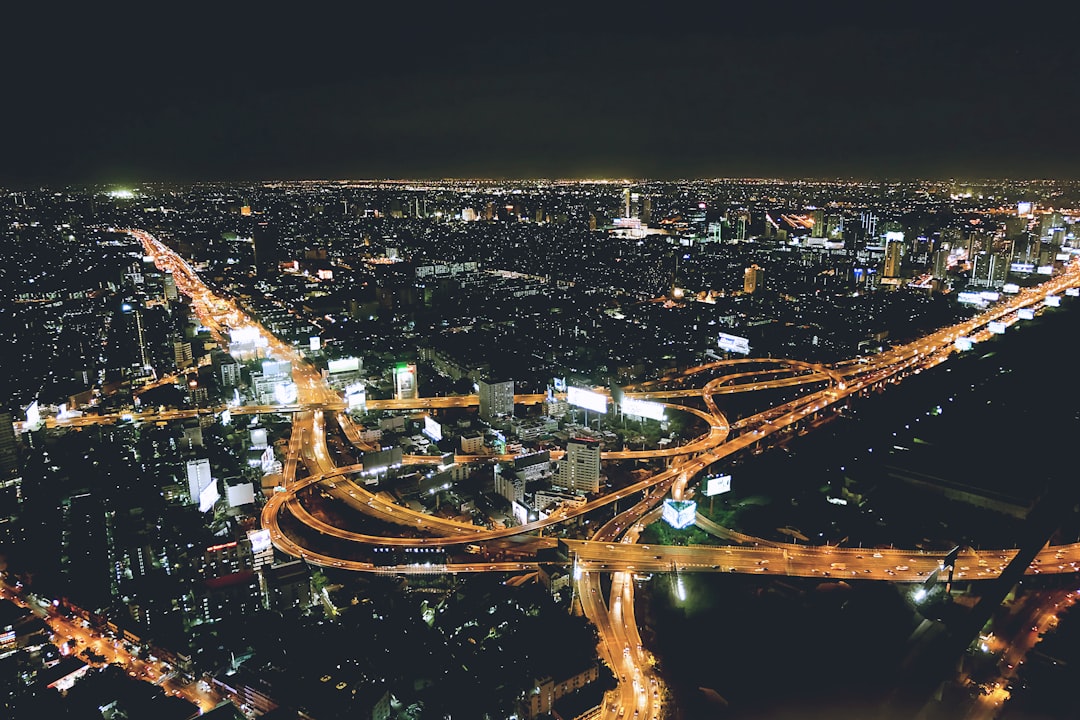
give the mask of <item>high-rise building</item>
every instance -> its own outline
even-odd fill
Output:
[[[479,415],[482,420],[489,421],[496,416],[503,415],[514,415],[514,380],[498,381],[479,380]]]
[[[260,222],[255,227],[253,237],[254,262],[256,273],[263,276],[276,274],[278,268],[279,254],[277,231],[266,222]]]
[[[573,438],[568,441],[566,453],[559,465],[559,484],[563,487],[577,493],[597,493],[599,489],[600,461],[600,444],[598,440],[583,438]]]
[[[811,212],[812,223],[811,234],[811,238],[825,238],[827,228],[825,220],[825,215],[823,209],[816,209]]]
[[[764,269],[754,264],[747,268],[744,273],[744,292],[748,294],[752,294],[764,288]]]
[[[163,292],[166,300],[171,302],[178,300],[179,295],[173,274],[168,271],[164,273],[163,284]]]
[[[886,242],[883,273],[883,278],[899,278],[901,275],[901,269],[904,243],[902,233],[899,238],[889,238]]]
[[[0,412],[0,481],[16,476],[20,473],[15,434],[12,414],[8,412]]]

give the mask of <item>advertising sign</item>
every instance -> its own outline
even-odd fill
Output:
[[[716,495],[725,493],[731,491],[731,475],[721,475],[723,476],[708,478],[705,489],[705,496],[710,497]]]
[[[309,341],[309,348],[311,352],[318,352],[321,348],[321,338],[318,336],[310,336]]]
[[[628,415],[662,421],[665,416],[665,408],[663,404],[630,397],[624,397],[621,402],[620,406],[623,413]]]
[[[1037,267],[1037,274],[1046,275],[1053,275],[1053,265],[1045,265]]]
[[[958,351],[966,351],[972,349],[974,342],[971,337],[960,337],[955,340],[954,345]]]
[[[1036,270],[1034,264],[1028,263],[1012,263],[1010,266],[1010,271],[1016,273],[1020,273],[1027,274],[1032,273]]]
[[[749,354],[750,350],[749,339],[724,333],[719,333],[718,339],[720,348],[725,351],[745,354]]]
[[[977,292],[960,292],[957,296],[957,302],[967,304],[979,305],[984,307],[987,303],[986,299],[982,297],[981,293]]]
[[[362,411],[366,411],[366,389],[363,383],[355,383],[345,387],[345,399],[349,410],[358,409]]]
[[[424,415],[424,426],[423,433],[433,440],[437,442],[443,439],[441,428],[441,424],[433,419],[430,415]]]
[[[1075,297],[1080,296],[1080,288],[1071,287],[1065,290],[1065,295]]]
[[[1061,297],[1056,295],[1047,295],[1044,301],[1047,306],[1054,307],[1059,307],[1061,302]]]
[[[572,405],[584,408],[599,413],[606,413],[607,409],[607,396],[581,388],[570,386],[567,389],[567,402]]]
[[[332,374],[348,372],[358,372],[360,369],[360,359],[356,357],[348,357],[328,361],[328,372]]]
[[[694,524],[696,513],[696,503],[693,501],[679,501],[668,498],[664,500],[662,514],[662,518],[672,527],[676,529],[682,529]]]
[[[400,400],[405,399],[414,399],[418,397],[416,381],[416,368],[415,364],[407,363],[402,363],[395,366],[394,371],[395,398]]]
[[[274,397],[276,402],[281,405],[290,405],[296,403],[298,396],[298,390],[296,384],[292,382],[275,383],[274,390]]]
[[[1030,308],[1020,308],[1017,313],[1019,319],[1024,320],[1030,320],[1034,319],[1034,310]]]
[[[1019,293],[1020,289],[1019,285],[1012,283],[1006,283],[1002,288],[1002,292],[1009,294],[1015,294]]]
[[[995,321],[988,323],[987,328],[991,333],[996,334],[1004,334],[1006,327],[1005,323],[998,321]]]

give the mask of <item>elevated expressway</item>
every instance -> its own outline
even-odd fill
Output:
[[[631,572],[724,572],[919,583],[941,566],[945,553],[904,550],[869,550],[821,546],[789,546],[743,537],[741,544],[685,547],[649,546],[634,542],[643,521],[651,521],[666,494],[679,498],[702,471],[846,402],[848,397],[900,379],[946,360],[959,337],[982,337],[989,322],[1011,322],[1020,308],[1040,306],[1049,295],[1080,285],[1080,271],[1074,262],[1062,275],[1007,299],[974,317],[876,355],[827,366],[796,361],[749,358],[713,362],[631,388],[628,394],[645,399],[701,398],[707,410],[674,404],[668,406],[704,420],[707,431],[682,447],[603,453],[604,461],[667,458],[670,466],[652,476],[544,520],[506,529],[493,529],[437,518],[398,505],[352,481],[360,466],[334,467],[326,448],[323,412],[332,409],[350,441],[365,450],[357,429],[342,411],[345,403],[292,348],[267,335],[274,354],[292,361],[299,394],[297,405],[233,408],[232,412],[294,412],[294,424],[285,465],[285,486],[264,505],[261,519],[277,549],[315,564],[352,570],[401,573],[424,572],[507,572],[531,569],[536,563],[476,561],[384,566],[307,547],[280,527],[283,511],[321,535],[372,548],[433,548],[489,541],[535,532],[577,518],[626,497],[638,502],[606,523],[590,540],[561,540],[573,557],[576,592],[583,609],[601,632],[601,654],[622,679],[614,702],[604,707],[604,717],[615,717],[616,709],[633,708],[647,717],[657,714],[656,679],[648,676],[633,616]],[[146,232],[128,231],[141,240],[159,267],[173,272],[179,290],[190,296],[198,317],[221,338],[227,327],[253,323],[231,301],[212,295],[186,262]],[[364,534],[326,522],[307,511],[297,494],[317,486],[349,507],[422,533],[422,538]],[[798,398],[730,424],[715,405],[714,395],[782,388],[812,388]],[[966,551],[957,562],[957,578],[974,579],[996,578],[1017,550]],[[1043,548],[1028,572],[1072,573],[1080,567],[1079,543]],[[476,405],[475,395],[368,402],[369,409],[422,410]],[[610,598],[604,603],[598,578],[603,571],[613,574]],[[680,387],[690,380],[716,371],[726,372],[697,388]],[[516,396],[516,402],[540,403],[542,395]],[[436,462],[436,457],[414,456],[412,462]],[[309,470],[305,478],[296,477],[301,463]],[[739,371],[752,363],[756,370]]]

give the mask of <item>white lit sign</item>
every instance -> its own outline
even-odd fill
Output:
[[[298,392],[296,384],[292,382],[283,382],[275,384],[274,389],[274,397],[276,402],[281,405],[289,405],[295,403],[298,397]]]
[[[749,339],[724,333],[719,333],[718,339],[719,341],[719,346],[722,350],[744,354],[749,354],[750,350]]]
[[[1044,266],[1039,266],[1037,269],[1037,273],[1043,275],[1053,275],[1053,265],[1046,265]]]
[[[231,422],[231,413],[229,409],[224,409],[220,414],[220,421],[222,425],[229,425]]]
[[[1022,201],[1017,203],[1017,216],[1026,216],[1032,214],[1033,206],[1032,202]]]
[[[1030,273],[1034,272],[1035,268],[1034,264],[1026,263],[1012,263],[1010,267],[1010,271],[1016,273]]]
[[[1080,296],[1080,288],[1071,287],[1065,290],[1065,295],[1075,297]]]
[[[38,401],[34,400],[27,407],[25,411],[26,421],[26,427],[36,428],[40,424],[41,419]]]
[[[1006,283],[1002,288],[1002,292],[1009,294],[1015,294],[1019,293],[1020,289],[1019,285],[1012,283]]]
[[[200,512],[206,512],[211,509],[220,497],[216,481],[213,481],[199,492],[199,508]]]
[[[661,422],[665,416],[665,408],[663,404],[629,397],[624,397],[621,403],[621,408],[623,413],[629,415],[653,419]]]
[[[423,432],[434,441],[438,442],[438,441],[442,440],[441,424],[436,421],[429,415],[424,415],[424,427]]]
[[[998,321],[993,321],[987,324],[988,331],[994,334],[1004,334],[1006,329],[1005,323]]]
[[[1059,261],[1067,261],[1070,259],[1070,255],[1068,252],[1056,253],[1055,259]]]
[[[663,519],[675,529],[682,529],[694,524],[696,515],[696,503],[693,501],[679,501],[668,498],[664,502],[662,513]]]
[[[960,337],[955,340],[954,345],[958,351],[966,351],[972,349],[974,342],[972,338],[968,337]]]
[[[1061,297],[1056,295],[1047,295],[1044,301],[1047,306],[1054,307],[1059,307],[1061,302]]]
[[[1034,319],[1034,310],[1030,308],[1020,308],[1017,313],[1019,319],[1024,320],[1030,320]]]
[[[987,305],[986,301],[979,292],[960,292],[957,296],[957,302],[967,304],[972,304],[982,306]]]
[[[889,231],[885,233],[885,239],[886,243],[893,242],[904,242],[904,233],[896,231]]]
[[[321,348],[321,338],[318,336],[311,336],[309,339],[309,348],[311,352],[318,352]]]
[[[979,296],[985,300],[990,301],[995,301],[999,300],[1000,296],[999,292],[991,291],[983,291],[979,293]]]
[[[394,367],[395,395],[396,399],[413,399],[417,397],[416,378],[416,366],[413,364],[401,364]]]
[[[261,529],[248,532],[248,537],[251,543],[251,550],[256,554],[268,549],[271,547],[271,538],[270,531],[266,529]]]
[[[705,495],[710,497],[719,494],[725,493],[731,491],[731,475],[724,475],[717,477],[709,478],[706,485],[705,491]]]
[[[345,387],[345,399],[350,410],[359,408],[361,411],[366,410],[366,390],[363,383],[355,383]]]
[[[568,404],[584,408],[599,413],[606,413],[607,409],[607,396],[570,385],[567,389],[567,400]]]
[[[349,357],[347,358],[336,359],[328,361],[328,370],[330,374],[359,371],[360,367],[360,360],[356,357]]]

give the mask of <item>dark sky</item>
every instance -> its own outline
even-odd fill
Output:
[[[1078,177],[1079,43],[1071,21],[1026,3],[1003,10],[950,3],[759,2],[754,4],[653,2],[593,3],[428,4],[400,2],[257,4],[144,3],[127,12],[104,7],[5,12],[0,45],[3,139],[0,149],[0,183],[6,184],[291,178],[532,177]]]

